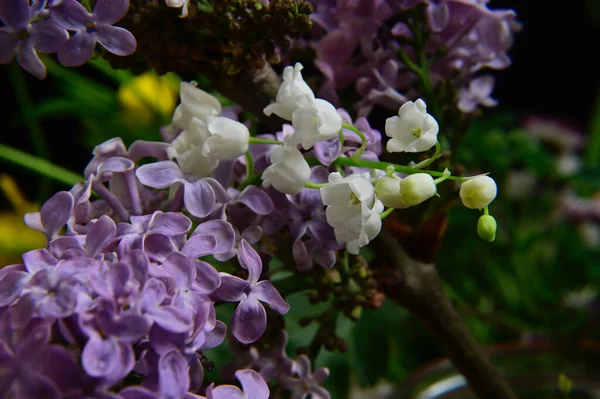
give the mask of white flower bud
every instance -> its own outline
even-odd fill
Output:
[[[302,154],[297,148],[286,143],[286,145],[277,147],[271,152],[270,157],[272,164],[266,168],[262,175],[263,185],[265,188],[272,185],[278,191],[288,194],[298,194],[303,188],[305,183],[309,181],[311,173],[310,167]]]
[[[433,178],[429,174],[423,173],[417,173],[408,176],[402,180],[400,185],[401,189],[400,195],[402,200],[406,205],[411,206],[417,205],[427,200],[435,195],[437,189]]]
[[[384,177],[377,180],[374,184],[376,197],[377,196],[386,207],[398,209],[402,209],[410,207],[402,200],[401,193],[401,178]]]
[[[489,205],[494,199],[497,193],[497,187],[495,181],[491,178],[487,176],[477,176],[462,183],[459,194],[465,207],[472,209],[482,209]]]
[[[293,113],[298,107],[297,101],[299,97],[307,95],[313,100],[315,97],[313,92],[303,79],[301,72],[303,68],[302,64],[296,63],[294,67],[289,66],[284,69],[283,74],[283,82],[280,87],[276,98],[276,102],[269,105],[262,111],[268,116],[274,113],[284,119],[291,121]]]
[[[197,118],[192,118],[187,129],[180,133],[171,143],[167,150],[167,154],[170,159],[176,159],[177,162],[182,172],[190,174],[197,177],[203,177],[207,176],[218,166],[219,160],[218,158],[203,156],[203,147],[210,134],[206,125],[203,121]]]
[[[388,142],[386,147],[389,152],[420,152],[428,150],[436,144],[439,127],[437,121],[430,115],[426,111],[426,104],[421,98],[415,102],[409,101],[402,105],[399,110],[398,115],[387,119],[385,127],[386,134],[391,138]]]
[[[186,82],[181,82],[180,89],[181,104],[175,110],[173,117],[173,126],[184,130],[188,128],[188,123],[195,117],[207,123],[207,116],[218,116],[221,112],[221,105],[217,98],[206,92],[198,88],[193,84]]]
[[[293,114],[292,121],[292,125],[295,131],[291,139],[293,143],[302,145],[305,150],[310,149],[316,142],[327,140],[338,135],[342,127],[342,119],[332,104],[322,99],[312,99],[307,96],[299,98],[299,107]]]
[[[490,215],[482,215],[478,221],[477,228],[477,232],[479,237],[489,242],[493,242],[495,239],[497,228],[497,223],[494,217]]]
[[[248,128],[243,124],[237,121],[223,117],[209,117],[207,126],[210,135],[205,142],[202,151],[203,155],[220,159],[233,160],[248,151],[250,134]]]

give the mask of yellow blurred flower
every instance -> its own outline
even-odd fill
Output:
[[[153,72],[146,72],[134,78],[120,87],[117,93],[117,97],[124,110],[124,119],[126,123],[138,124],[143,123],[150,123],[157,119],[162,122],[167,121],[171,117],[176,104],[179,82],[177,76],[168,74],[163,76],[159,76]]]
[[[28,202],[22,194],[13,178],[7,175],[0,175],[0,190],[12,205],[15,210],[0,212],[0,267],[10,264],[21,262],[21,254],[27,251],[45,246],[45,238],[42,232],[31,229],[25,225],[24,220],[25,213],[38,211],[40,206]]]

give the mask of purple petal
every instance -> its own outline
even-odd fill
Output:
[[[0,2],[0,18],[4,23],[7,26],[14,30],[26,29],[29,23],[29,0],[4,0]]]
[[[104,377],[104,383],[109,386],[113,385],[121,380],[130,373],[135,363],[135,355],[131,346],[131,345],[119,342],[118,345],[118,353],[117,351],[118,361],[115,366],[110,372],[109,374]],[[102,395],[101,399],[120,399],[117,397],[107,393],[106,398]]]
[[[262,304],[257,299],[250,297],[240,302],[233,315],[231,326],[234,337],[244,344],[249,344],[258,340],[264,333],[266,329],[266,312]]]
[[[216,201],[220,203],[225,203],[230,202],[231,198],[227,192],[219,182],[213,178],[208,177],[203,179],[203,180],[211,186],[215,194]]]
[[[126,56],[134,53],[137,45],[135,37],[127,30],[123,28],[106,25],[98,25],[95,35],[98,42],[109,52],[119,56]]]
[[[84,369],[89,376],[96,377],[103,377],[111,373],[112,369],[118,367],[120,352],[118,343],[112,339],[102,339],[99,334],[93,333],[82,351],[82,364]]]
[[[203,218],[210,214],[214,207],[216,199],[215,197],[215,193],[210,184],[203,180],[199,180],[193,183],[185,182],[184,201],[185,206],[190,213],[191,214],[199,218]]]
[[[120,260],[130,265],[133,277],[139,283],[142,288],[146,282],[148,274],[148,263],[149,261],[147,255],[141,250],[137,249],[132,251],[125,254]]]
[[[259,283],[254,287],[252,291],[252,295],[255,295],[257,299],[268,304],[274,310],[281,314],[285,314],[289,311],[290,305],[285,301],[277,290],[269,280],[264,280]]]
[[[205,350],[215,348],[220,345],[224,341],[226,334],[227,328],[226,324],[220,321],[217,321],[214,328],[210,331],[205,331],[205,340],[203,345],[198,350]]]
[[[222,385],[215,388],[211,387],[215,384],[211,384],[207,390],[207,398],[214,399],[244,399],[244,395],[240,389],[235,386],[231,385]]]
[[[36,354],[34,363],[29,363],[28,366],[33,368],[35,371],[51,380],[58,389],[62,392],[73,391],[77,389],[83,377],[82,371],[73,354],[67,348],[56,345],[46,347],[41,351]],[[60,363],[60,367],[55,366]]]
[[[246,240],[242,239],[238,245],[238,259],[241,266],[248,270],[249,275],[248,277],[248,281],[255,284],[258,280],[262,271],[262,261],[259,255]]]
[[[149,141],[137,140],[129,146],[128,153],[129,158],[135,161],[145,157],[152,157],[157,159],[160,161],[167,160],[168,158],[166,153],[166,149],[171,145],[169,143]]]
[[[28,273],[20,271],[12,271],[5,274],[0,281],[0,307],[6,306],[12,303],[16,299],[18,298],[22,290],[31,277]]]
[[[159,396],[145,388],[138,386],[132,386],[124,389],[119,392],[119,396],[125,399],[159,399]]]
[[[133,161],[127,158],[121,157],[111,157],[106,160],[99,165],[97,174],[101,175],[105,173],[121,173],[132,169],[136,166]]]
[[[27,226],[33,229],[44,232],[44,228],[41,221],[41,216],[40,212],[32,212],[30,213],[26,213],[24,216],[24,221]]]
[[[95,5],[93,12],[94,17],[95,21],[103,24],[112,25],[122,19],[126,14],[128,10],[129,6],[129,0],[98,0]]]
[[[196,280],[194,285],[194,289],[202,293],[207,294],[213,293],[221,284],[221,279],[216,269],[211,265],[205,262],[201,261],[195,261],[196,275]]]
[[[84,31],[78,31],[67,41],[60,47],[57,53],[59,62],[64,66],[75,67],[85,64],[92,56],[96,42],[93,34],[89,34]]]
[[[85,22],[91,20],[90,15],[84,7],[80,3],[75,0],[63,0],[61,4],[52,8],[50,14],[50,18],[63,28],[68,30],[77,31],[84,27]]]
[[[48,237],[53,237],[69,220],[74,202],[74,200],[71,194],[65,191],[61,191],[52,196],[41,208],[41,221]]]
[[[154,188],[162,189],[170,187],[173,184],[179,181],[183,181],[183,175],[177,164],[172,161],[163,161],[159,162],[143,165],[136,170],[136,175],[142,184]]]
[[[324,165],[328,166],[339,157],[342,149],[340,140],[336,138],[324,141],[317,142],[314,146],[314,153],[316,158]]]
[[[53,53],[57,52],[61,45],[67,41],[69,37],[68,32],[64,29],[56,25],[53,21],[46,20],[44,21],[39,21],[32,24],[32,38],[31,38],[33,47],[39,51],[46,53]]]
[[[176,282],[176,286],[180,289],[188,289],[196,277],[196,268],[193,261],[187,256],[178,252],[173,252],[164,260],[162,265]]]
[[[162,355],[158,363],[159,383],[161,398],[166,399],[182,399],[187,392],[189,385],[188,363],[181,353],[178,350],[174,349]]]
[[[229,222],[222,220],[212,220],[203,223],[198,226],[193,233],[193,235],[206,235],[214,237],[216,241],[216,246],[214,249],[214,253],[224,253],[229,251],[233,248],[235,241],[235,232],[232,226]]]
[[[192,327],[191,315],[184,310],[171,306],[164,306],[155,309],[150,313],[154,322],[164,329],[174,333],[183,333],[189,331]]]
[[[273,212],[274,206],[272,201],[268,194],[262,190],[255,186],[249,186],[242,191],[236,200],[244,204],[254,212],[259,215],[267,215]]]
[[[217,290],[210,296],[215,298],[213,299],[230,302],[234,302],[242,300],[245,296],[244,292],[250,284],[246,281],[238,277],[225,273],[219,273],[221,284]]]
[[[54,266],[58,263],[58,260],[51,255],[47,250],[43,249],[34,250],[24,253],[22,256],[23,261],[29,273],[34,274],[38,271],[49,267]]]
[[[245,399],[268,399],[270,392],[268,387],[266,383],[262,377],[255,371],[251,369],[244,370],[238,370],[235,374],[236,378],[240,381],[243,389]]]
[[[18,36],[11,32],[8,32],[0,28],[0,64],[5,64],[10,62],[14,58],[19,40]]]
[[[433,32],[439,32],[443,30],[447,25],[450,17],[448,5],[447,5],[446,1],[441,1],[438,5],[434,2],[430,2],[427,8],[427,15],[429,24]]]
[[[192,225],[191,220],[183,214],[174,212],[170,212],[166,213],[159,213],[152,221],[150,225],[150,230],[159,232],[167,236],[175,236],[187,233],[190,229]]]
[[[217,240],[213,237],[208,235],[193,235],[187,242],[182,249],[181,252],[194,259],[210,254],[214,253],[217,244]]]
[[[103,215],[94,223],[90,227],[87,236],[86,235],[85,248],[86,254],[91,257],[104,249],[104,247],[116,236],[116,225],[110,217]]]
[[[17,389],[19,393],[17,397],[22,398],[35,398],[60,399],[61,395],[53,383],[39,375],[25,371],[18,377],[16,382],[18,387]]]
[[[150,326],[144,317],[139,315],[129,314],[121,316],[107,327],[105,333],[115,337],[120,341],[133,344],[138,341],[148,333]]]
[[[297,238],[292,245],[292,253],[297,266],[298,270],[303,271],[309,271],[312,267],[312,259],[301,237]]]
[[[142,248],[145,253],[151,258],[155,259],[161,262],[171,253],[175,250],[170,238],[159,233],[151,233],[144,236],[142,243]]]
[[[161,281],[155,278],[150,278],[146,283],[141,293],[140,304],[142,308],[147,311],[150,311],[159,306],[167,296],[167,290],[165,284]]]

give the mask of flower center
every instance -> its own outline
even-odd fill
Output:
[[[350,195],[350,198],[349,203],[351,206],[358,205],[361,203],[360,199],[358,198],[354,192],[353,191]]]
[[[422,129],[417,127],[410,129],[410,133],[417,138],[419,138],[421,137]]]
[[[88,33],[91,33],[95,31],[97,27],[97,24],[93,21],[86,21],[84,25]]]
[[[28,30],[27,29],[23,29],[17,33],[17,35],[18,39],[22,41],[22,40],[26,40],[29,36],[30,35]]]

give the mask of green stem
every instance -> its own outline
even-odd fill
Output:
[[[247,186],[248,186],[255,176],[254,175],[254,162],[251,154],[248,150],[245,154],[246,162],[246,176],[244,180],[240,186],[240,190],[242,190]]]
[[[304,187],[314,189],[319,189],[327,185],[327,183],[320,183],[322,184],[317,183],[313,183],[309,181],[304,184]]]
[[[70,186],[85,180],[82,176],[54,164],[46,160],[5,145],[0,144],[0,158],[6,161],[22,167]]]
[[[367,140],[364,134],[357,128],[353,125],[345,122],[342,122],[342,128],[344,128],[350,130],[355,133],[359,136],[363,144],[366,144]]]
[[[284,145],[284,142],[277,140],[263,139],[254,137],[250,137],[249,140],[249,144],[254,144],[273,145]]]
[[[435,147],[435,151],[434,155],[430,158],[423,161],[413,166],[414,168],[421,169],[428,166],[436,160],[441,156],[441,145],[439,141],[437,141]]]
[[[447,175],[442,172],[416,169],[415,167],[404,166],[386,162],[374,161],[360,160],[349,158],[339,158],[331,164],[335,166],[341,165],[344,166],[350,166],[373,169],[381,170],[385,171],[389,168],[393,168],[395,172],[407,174],[424,173],[437,177],[443,177]],[[447,179],[462,182],[468,180],[464,178],[456,176],[448,176]]]
[[[386,218],[387,216],[393,212],[395,208],[388,208],[382,213],[381,213],[380,217],[382,220]]]

